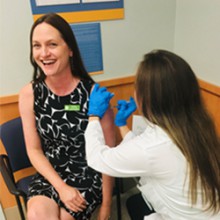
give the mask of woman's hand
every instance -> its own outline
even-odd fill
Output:
[[[111,210],[111,206],[109,205],[103,205],[103,203],[100,207],[100,208],[97,220],[109,220],[110,218]]]
[[[117,107],[118,111],[115,118],[115,125],[119,127],[124,126],[127,124],[127,120],[130,116],[136,109],[137,108],[136,105],[135,101],[131,96],[129,101],[124,100],[120,100],[118,101],[118,105]]]
[[[91,93],[89,101],[89,105],[88,116],[97,116],[100,118],[102,118],[107,110],[109,106],[109,103],[111,99],[114,95],[108,91],[107,90],[105,87],[99,87],[99,84],[95,84],[95,85]]]
[[[61,190],[60,188],[59,193],[58,191],[61,200],[65,205],[67,208],[75,212],[79,212],[83,211],[86,207],[86,201],[82,195],[77,189],[66,184],[65,185]]]

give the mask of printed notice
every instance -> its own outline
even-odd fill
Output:
[[[100,23],[93,23],[89,24],[85,24],[71,25],[71,27],[73,31],[77,41],[86,69],[90,74],[102,74],[103,72],[103,63],[102,52],[100,27]]]
[[[102,2],[116,2],[120,0],[82,0],[83,3],[89,3]]]
[[[80,1],[81,0],[36,0],[36,5],[39,6],[43,6],[56,5],[71,4],[76,4],[78,3],[79,5]]]
[[[117,19],[124,19],[124,0],[30,0],[33,17],[35,21],[44,14],[52,12],[57,13],[65,19],[69,23],[75,23],[88,22],[101,21]]]
[[[146,130],[147,124],[146,120],[143,116],[137,115],[133,115],[132,120],[132,130],[135,135],[139,135],[144,132],[145,128]]]

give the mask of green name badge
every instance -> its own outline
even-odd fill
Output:
[[[80,111],[80,105],[65,105],[64,108],[64,110],[69,111]]]

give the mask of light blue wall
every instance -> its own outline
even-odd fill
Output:
[[[99,79],[106,79],[125,76],[125,75],[134,74],[138,63],[142,58],[144,54],[156,48],[161,48],[173,50],[174,44],[175,11],[176,5],[176,0],[124,0],[125,10],[125,19],[121,20],[104,22],[102,24],[103,57],[104,61],[105,74],[98,76]]]
[[[125,16],[124,20],[106,21],[101,22],[104,70],[104,74],[95,76],[95,80],[100,80],[116,78],[134,74],[138,63],[142,58],[143,54],[155,48],[161,48],[173,50],[174,46],[174,34],[175,20],[176,0],[124,0]],[[0,96],[17,94],[21,88],[31,80],[32,74],[32,68],[29,63],[29,31],[33,22],[29,0],[1,0],[0,37]]]
[[[220,86],[220,0],[177,0],[176,9],[175,41],[174,45],[174,51],[179,54],[187,60],[191,65],[196,74],[199,78],[209,82],[215,85]]]

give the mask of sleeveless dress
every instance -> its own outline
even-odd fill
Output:
[[[34,98],[34,108],[37,130],[41,139],[42,147],[46,157],[63,180],[67,184],[76,188],[82,193],[87,202],[87,208],[82,212],[75,213],[67,208],[61,201],[57,192],[54,188],[43,176],[38,173],[35,175],[29,187],[29,193],[28,198],[38,195],[44,195],[54,200],[59,206],[64,208],[68,212],[77,220],[86,220],[90,218],[92,213],[102,200],[102,181],[101,174],[89,167],[87,164],[85,152],[85,142],[84,133],[88,123],[88,116],[87,116],[89,96],[93,82],[86,80],[81,80],[72,93],[66,96],[58,96],[51,91],[44,82],[33,84]]]

